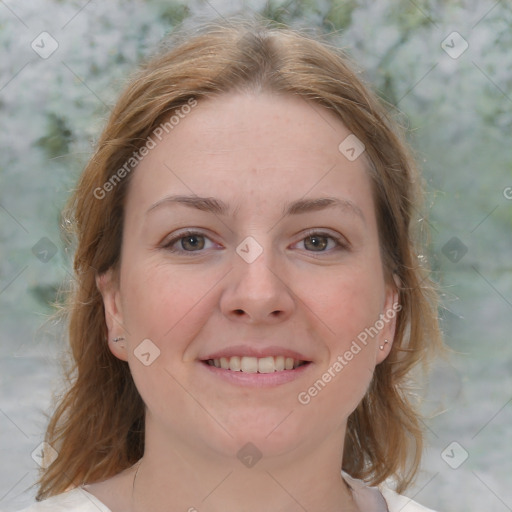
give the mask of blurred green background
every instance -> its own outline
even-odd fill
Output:
[[[30,455],[41,441],[52,391],[59,385],[60,324],[46,323],[59,287],[70,275],[70,254],[59,234],[60,212],[125,81],[141,59],[149,54],[174,26],[247,11],[256,11],[271,19],[329,35],[333,43],[347,49],[363,77],[383,99],[395,106],[414,148],[428,185],[427,220],[432,236],[427,252],[444,300],[440,314],[447,344],[454,350],[450,360],[434,363],[431,378],[417,391],[423,398],[429,444],[418,481],[407,495],[439,511],[485,510],[489,512],[512,510],[512,427],[512,233],[512,5],[504,1],[378,0],[260,2],[131,0],[93,1],[0,1],[0,149],[0,257],[1,379],[0,423],[1,431],[0,508],[13,511],[32,501],[36,466]]]

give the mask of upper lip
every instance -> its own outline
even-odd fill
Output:
[[[252,345],[236,345],[224,348],[214,352],[210,353],[204,357],[199,358],[204,361],[211,359],[219,359],[223,357],[228,358],[235,356],[246,357],[254,357],[258,358],[283,356],[292,358],[301,361],[311,361],[308,357],[294,350],[293,350],[278,346],[256,346]]]

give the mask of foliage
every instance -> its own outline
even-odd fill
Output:
[[[433,232],[430,256],[436,269],[451,271],[476,266],[494,274],[510,270],[510,201],[503,196],[503,188],[512,185],[512,154],[506,149],[512,124],[511,91],[512,79],[511,32],[512,10],[509,4],[471,1],[445,2],[441,0],[384,0],[377,3],[360,0],[288,1],[270,0],[264,4],[252,2],[253,9],[278,22],[325,32],[334,43],[347,49],[357,66],[383,99],[398,108],[397,113],[406,125],[429,185],[430,224]],[[0,278],[4,286],[25,266],[24,277],[0,297],[3,306],[20,300],[30,308],[40,308],[37,301],[49,299],[70,266],[59,238],[59,211],[85,162],[119,90],[136,65],[173,27],[187,19],[224,16],[242,9],[242,3],[145,1],[129,0],[86,4],[45,0],[39,3],[9,2],[0,12],[0,43],[5,55],[1,62],[0,100],[3,158],[0,164],[0,200],[2,220]],[[441,41],[455,29],[468,41],[469,49],[457,59],[450,58],[441,47]],[[29,45],[44,30],[60,43],[56,53],[42,60]],[[35,259],[30,249],[45,235],[61,249],[47,264]],[[443,255],[443,245],[454,235],[469,248],[457,266]]]

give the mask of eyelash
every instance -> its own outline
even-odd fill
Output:
[[[329,251],[306,251],[313,253],[325,254],[333,251],[348,250],[350,246],[348,242],[343,237],[335,236],[327,232],[312,230],[308,230],[300,241],[317,236],[317,237],[328,238],[335,242],[336,246]],[[187,230],[180,233],[165,243],[162,248],[172,253],[191,254],[204,252],[202,250],[196,251],[177,250],[172,248],[176,243],[185,238],[193,236],[200,236],[209,239],[209,237],[200,231]]]
[[[336,246],[326,251],[305,251],[313,254],[311,255],[317,254],[321,255],[331,253],[335,251],[345,250],[349,250],[349,244],[345,238],[331,234],[327,232],[310,229],[305,232],[303,236],[299,242],[302,242],[308,238],[317,237],[330,239],[334,241],[335,245]]]

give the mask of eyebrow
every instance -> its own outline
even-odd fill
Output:
[[[322,197],[311,199],[301,199],[285,204],[281,215],[285,216],[294,215],[318,211],[330,208],[338,208],[346,212],[354,214],[364,222],[367,222],[361,209],[350,200],[333,197]],[[155,203],[147,210],[146,215],[154,210],[163,206],[169,206],[177,204],[182,205],[199,210],[220,215],[226,215],[231,212],[229,206],[221,200],[211,197],[202,197],[194,195],[172,195],[163,198]]]

